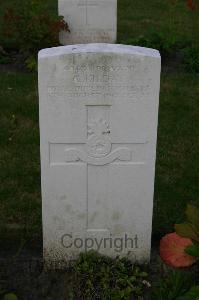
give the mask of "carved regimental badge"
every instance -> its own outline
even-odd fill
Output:
[[[88,133],[87,150],[88,154],[92,157],[99,158],[103,157],[107,155],[111,152],[111,146],[112,148],[110,137],[110,131],[109,124],[102,117],[101,119],[95,120],[94,119],[92,123],[88,124]]]
[[[94,165],[104,165],[112,162],[116,160],[125,161],[131,161],[132,157],[131,149],[124,147],[120,147],[112,151],[112,145],[110,137],[110,126],[108,122],[102,118],[92,120],[92,122],[88,124],[87,140],[86,144],[85,151],[76,148],[66,149],[66,161],[69,162],[82,161],[89,164]]]

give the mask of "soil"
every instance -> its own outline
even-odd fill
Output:
[[[0,249],[0,284],[2,279],[5,280],[5,288],[7,292],[11,292],[17,295],[19,300],[70,300],[70,291],[74,285],[74,281],[71,269],[46,271],[43,266],[42,253],[42,244],[41,241],[35,246],[29,245],[29,246],[21,250],[16,253],[17,250],[12,246],[10,249]],[[152,257],[150,267],[150,282],[153,283],[160,279],[161,275],[169,270],[163,264],[158,254],[158,243],[155,243],[152,248]],[[184,271],[191,274],[189,276],[199,274],[199,267],[197,265]],[[82,299],[74,299],[77,300],[84,300]]]
[[[2,71],[4,72],[9,71],[14,72],[12,71],[19,72],[28,72],[24,62],[25,59],[23,55],[15,51],[9,53],[9,54],[5,52],[2,53],[1,47],[0,49],[0,72]],[[1,62],[5,61],[4,62],[4,63]]]
[[[40,250],[23,249],[20,253],[14,253],[14,249],[13,249],[6,251],[0,251],[0,283],[3,279],[5,283],[4,287],[7,292],[16,294],[19,300],[69,300],[68,296],[70,291],[67,290],[70,280],[70,270],[68,269],[61,271],[57,270],[49,271],[44,271],[43,265],[42,254]]]

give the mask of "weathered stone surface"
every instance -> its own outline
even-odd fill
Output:
[[[140,261],[148,261],[150,256],[151,231],[153,200],[158,114],[160,70],[160,57],[158,51],[144,48],[120,45],[100,44],[68,46],[42,50],[39,54],[40,129],[41,141],[41,160],[43,215],[44,255],[47,263],[62,267],[64,262],[76,258],[79,253],[92,248],[102,253],[113,257],[117,255],[125,256]]]
[[[60,43],[63,45],[77,44],[92,43],[115,43],[117,34],[117,0],[59,0],[59,15],[64,16],[70,28],[71,33],[63,32],[60,33]]]

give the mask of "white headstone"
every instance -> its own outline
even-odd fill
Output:
[[[117,0],[59,0],[59,15],[63,15],[70,28],[70,33],[64,31],[60,33],[60,43],[63,45],[77,44],[90,43],[115,43],[117,34]]]
[[[118,255],[141,261],[148,261],[150,256],[151,234],[156,147],[161,59],[158,51],[151,49],[121,45],[99,44],[91,44],[60,47],[42,50],[39,54],[40,129],[41,141],[41,157],[43,212],[44,255],[47,265],[53,264],[62,267],[66,261],[76,258],[80,252],[91,249],[96,250],[103,254],[114,257]]]

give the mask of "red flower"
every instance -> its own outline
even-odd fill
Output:
[[[163,259],[165,263],[173,267],[186,267],[190,266],[195,263],[197,259],[196,258],[189,255],[185,252],[185,249],[189,246],[193,244],[191,240],[187,238],[183,238],[179,236],[175,233],[171,233],[166,235],[161,239],[160,244],[160,255],[162,259]]]
[[[192,10],[196,9],[195,8],[195,4],[194,6],[193,0],[187,0],[187,6]]]

